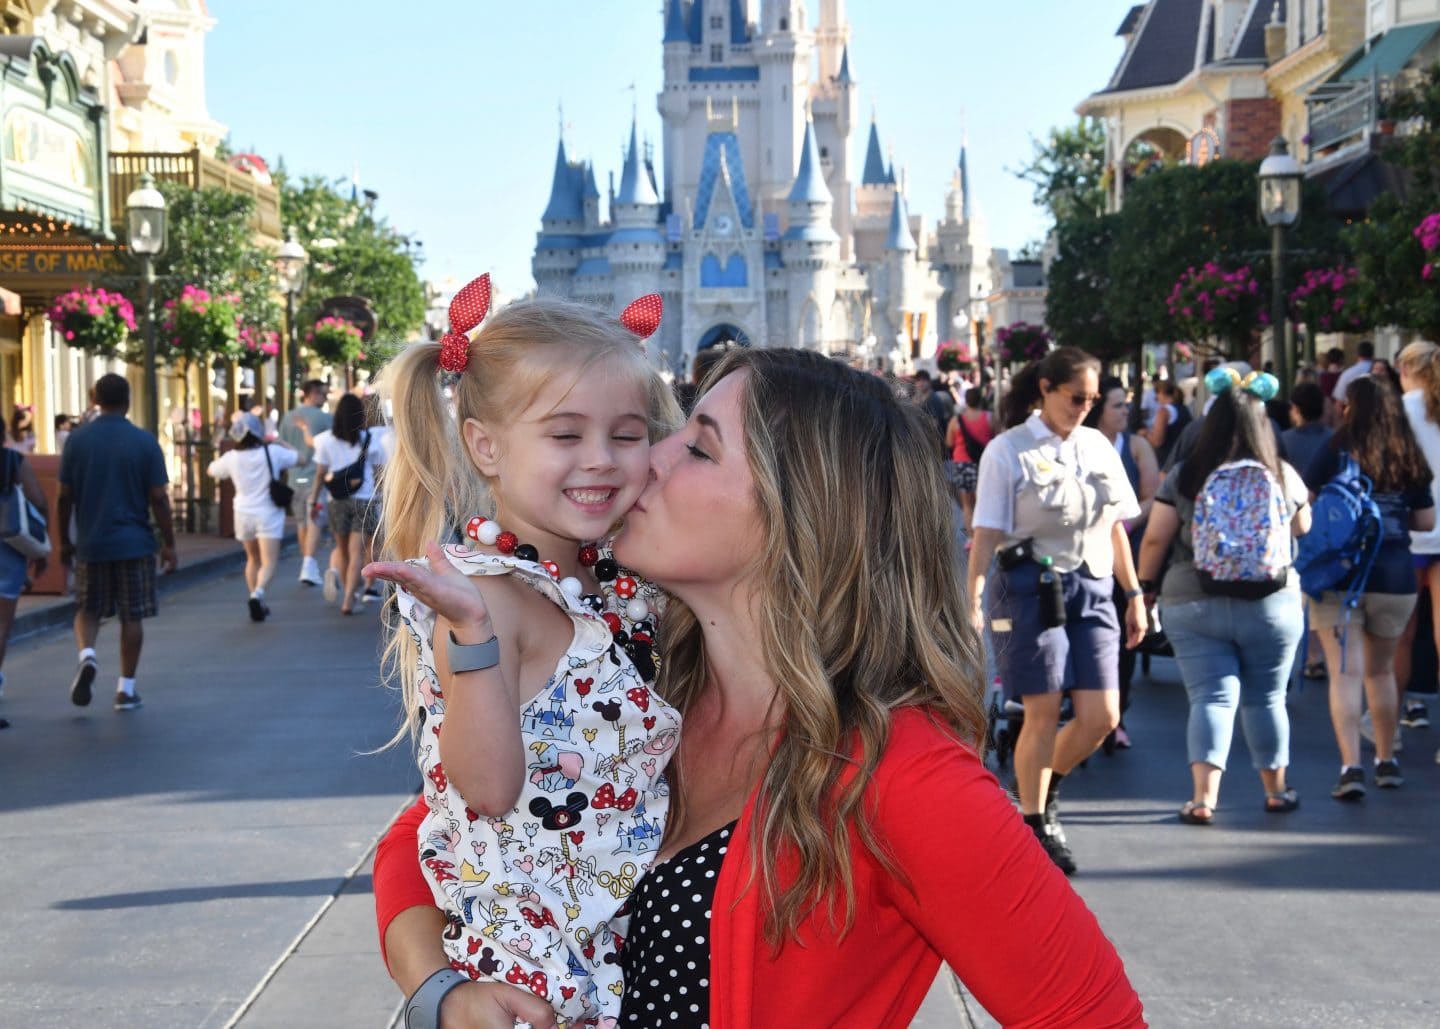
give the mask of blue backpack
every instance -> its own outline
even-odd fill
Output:
[[[1339,473],[1322,487],[1312,507],[1312,525],[1310,531],[1299,538],[1295,563],[1303,591],[1312,598],[1345,584],[1344,605],[1349,610],[1358,605],[1384,538],[1383,519],[1378,505],[1372,496],[1373,485],[1348,452],[1341,452]]]

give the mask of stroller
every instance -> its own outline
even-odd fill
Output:
[[[1008,767],[1024,724],[1024,706],[1020,700],[1007,697],[1000,679],[996,676],[987,692],[988,749],[994,754],[997,768],[1003,771]],[[1073,717],[1073,705],[1067,689],[1062,702],[1059,721],[1061,727]],[[1087,761],[1082,761],[1080,767],[1086,767]]]

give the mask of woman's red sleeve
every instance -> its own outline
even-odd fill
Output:
[[[1107,1029],[1145,1025],[1142,1006],[1117,953],[1089,909],[1050,860],[1010,800],[974,752],[932,730],[922,733],[889,770],[883,761],[875,782],[880,789],[877,833],[911,886],[891,878],[894,902],[991,1015],[1005,1026],[1026,1029],[1062,1026]]]
[[[385,954],[385,935],[391,921],[401,912],[413,907],[435,907],[434,897],[421,871],[417,841],[419,826],[428,812],[422,797],[394,821],[378,845],[374,859],[372,877],[382,958],[388,959]]]

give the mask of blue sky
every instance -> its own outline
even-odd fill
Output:
[[[426,278],[468,278],[491,270],[500,289],[513,297],[531,288],[530,257],[549,188],[558,131],[557,105],[563,102],[570,154],[594,159],[603,191],[608,170],[617,172],[634,102],[642,135],[660,136],[655,100],[661,81],[661,0],[432,0],[406,5],[366,0],[209,0],[217,25],[208,38],[206,71],[210,115],[230,127],[232,147],[283,157],[290,172],[348,178],[357,166],[362,184],[380,194],[378,209],[398,229],[424,241]],[[1015,249],[1045,233],[1045,222],[1027,187],[1009,172],[1029,158],[1032,136],[1073,121],[1076,102],[1105,84],[1122,50],[1114,32],[1134,0],[849,0],[852,72],[859,83],[862,121],[875,105],[882,141],[908,171],[912,211],[936,220],[966,127],[975,204],[987,220],[992,245]],[[865,140],[860,132],[851,158],[859,168]]]

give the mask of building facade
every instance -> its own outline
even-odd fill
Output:
[[[621,173],[602,197],[593,164],[569,154],[561,139],[532,265],[540,293],[590,299],[618,311],[638,295],[662,293],[668,314],[650,345],[656,361],[683,377],[698,350],[728,340],[763,346],[801,346],[900,368],[930,360],[939,341],[951,337],[977,296],[989,294],[990,253],[981,220],[973,212],[963,143],[939,220],[931,227],[910,210],[904,184],[881,147],[878,123],[869,121],[863,165],[851,163],[858,131],[858,81],[852,74],[850,29],[843,0],[821,0],[818,21],[811,25],[805,0],[666,0],[660,26],[664,82],[658,101],[663,133],[658,157],[642,146],[633,123]]]

